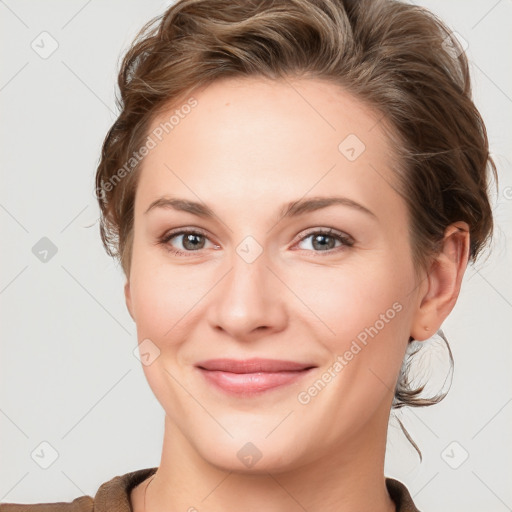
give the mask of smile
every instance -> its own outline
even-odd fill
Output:
[[[229,359],[215,359],[198,363],[196,366],[208,383],[229,394],[240,395],[253,395],[280,388],[295,382],[307,375],[315,367],[314,365],[282,360],[262,359],[237,360]]]

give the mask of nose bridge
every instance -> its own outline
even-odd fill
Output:
[[[251,237],[246,237],[238,246],[234,248],[230,258],[230,269],[223,279],[215,298],[210,320],[215,327],[220,328],[239,339],[243,339],[260,328],[266,327],[266,331],[282,329],[285,319],[285,310],[281,302],[283,294],[276,290],[280,285],[278,280],[269,268],[271,264],[267,254],[260,245]]]

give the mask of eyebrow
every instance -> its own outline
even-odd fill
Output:
[[[359,203],[349,198],[337,196],[331,196],[327,197],[319,196],[317,197],[304,198],[287,203],[281,208],[279,220],[298,216],[308,212],[312,212],[321,209],[334,205],[340,205],[352,208],[364,213],[376,219],[378,218],[372,211]],[[172,209],[187,212],[203,218],[214,218],[216,216],[212,209],[203,203],[198,202],[185,199],[168,197],[162,197],[152,202],[144,213],[146,214],[156,208]]]

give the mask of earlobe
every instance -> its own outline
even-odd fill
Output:
[[[128,280],[127,280],[124,287],[124,292],[126,305],[130,315],[135,322],[135,318],[132,311],[131,293],[130,288],[130,284]]]
[[[434,258],[426,276],[426,291],[422,291],[411,328],[411,336],[416,340],[421,341],[427,339],[441,327],[442,323],[454,307],[459,294],[463,276],[467,266],[469,255],[469,227],[466,223],[461,221],[450,225],[446,228],[441,251]]]

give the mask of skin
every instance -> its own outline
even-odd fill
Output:
[[[146,489],[146,509],[155,512],[188,510],[211,511],[392,511],[396,509],[385,487],[384,460],[388,422],[394,389],[410,335],[424,341],[438,329],[455,304],[468,259],[469,237],[465,222],[447,227],[443,248],[427,271],[415,276],[407,228],[409,219],[405,202],[393,187],[394,155],[379,115],[336,85],[316,79],[270,81],[258,78],[220,80],[193,93],[199,104],[144,158],[135,201],[133,252],[125,292],[127,306],[136,324],[139,343],[149,338],[161,354],[143,369],[150,386],[166,413],[161,465],[148,488],[148,479],[133,489],[131,498],[135,512],[143,512]],[[238,359],[261,357],[313,363],[317,367],[303,380],[255,397],[232,397],[210,386],[194,366],[198,361],[223,357]],[[397,302],[400,309],[307,405],[296,398],[324,374],[365,328],[372,326]],[[299,199],[334,195],[349,198],[370,210],[373,215],[345,205],[333,205],[292,218],[279,218],[282,205]],[[209,219],[170,208],[154,208],[145,213],[152,202],[164,196],[188,199],[208,205],[216,215]],[[199,249],[191,249],[179,234],[165,244],[158,241],[173,228],[200,229]],[[337,147],[350,134],[356,134],[367,149],[350,162]],[[325,250],[311,235],[330,228],[350,236],[354,245],[343,245],[336,237]],[[236,248],[250,234],[263,251],[251,264],[239,256]],[[255,466],[245,467],[236,454],[249,441],[263,454]],[[148,133],[170,116],[156,118]],[[188,253],[177,256],[168,250],[174,247]]]

